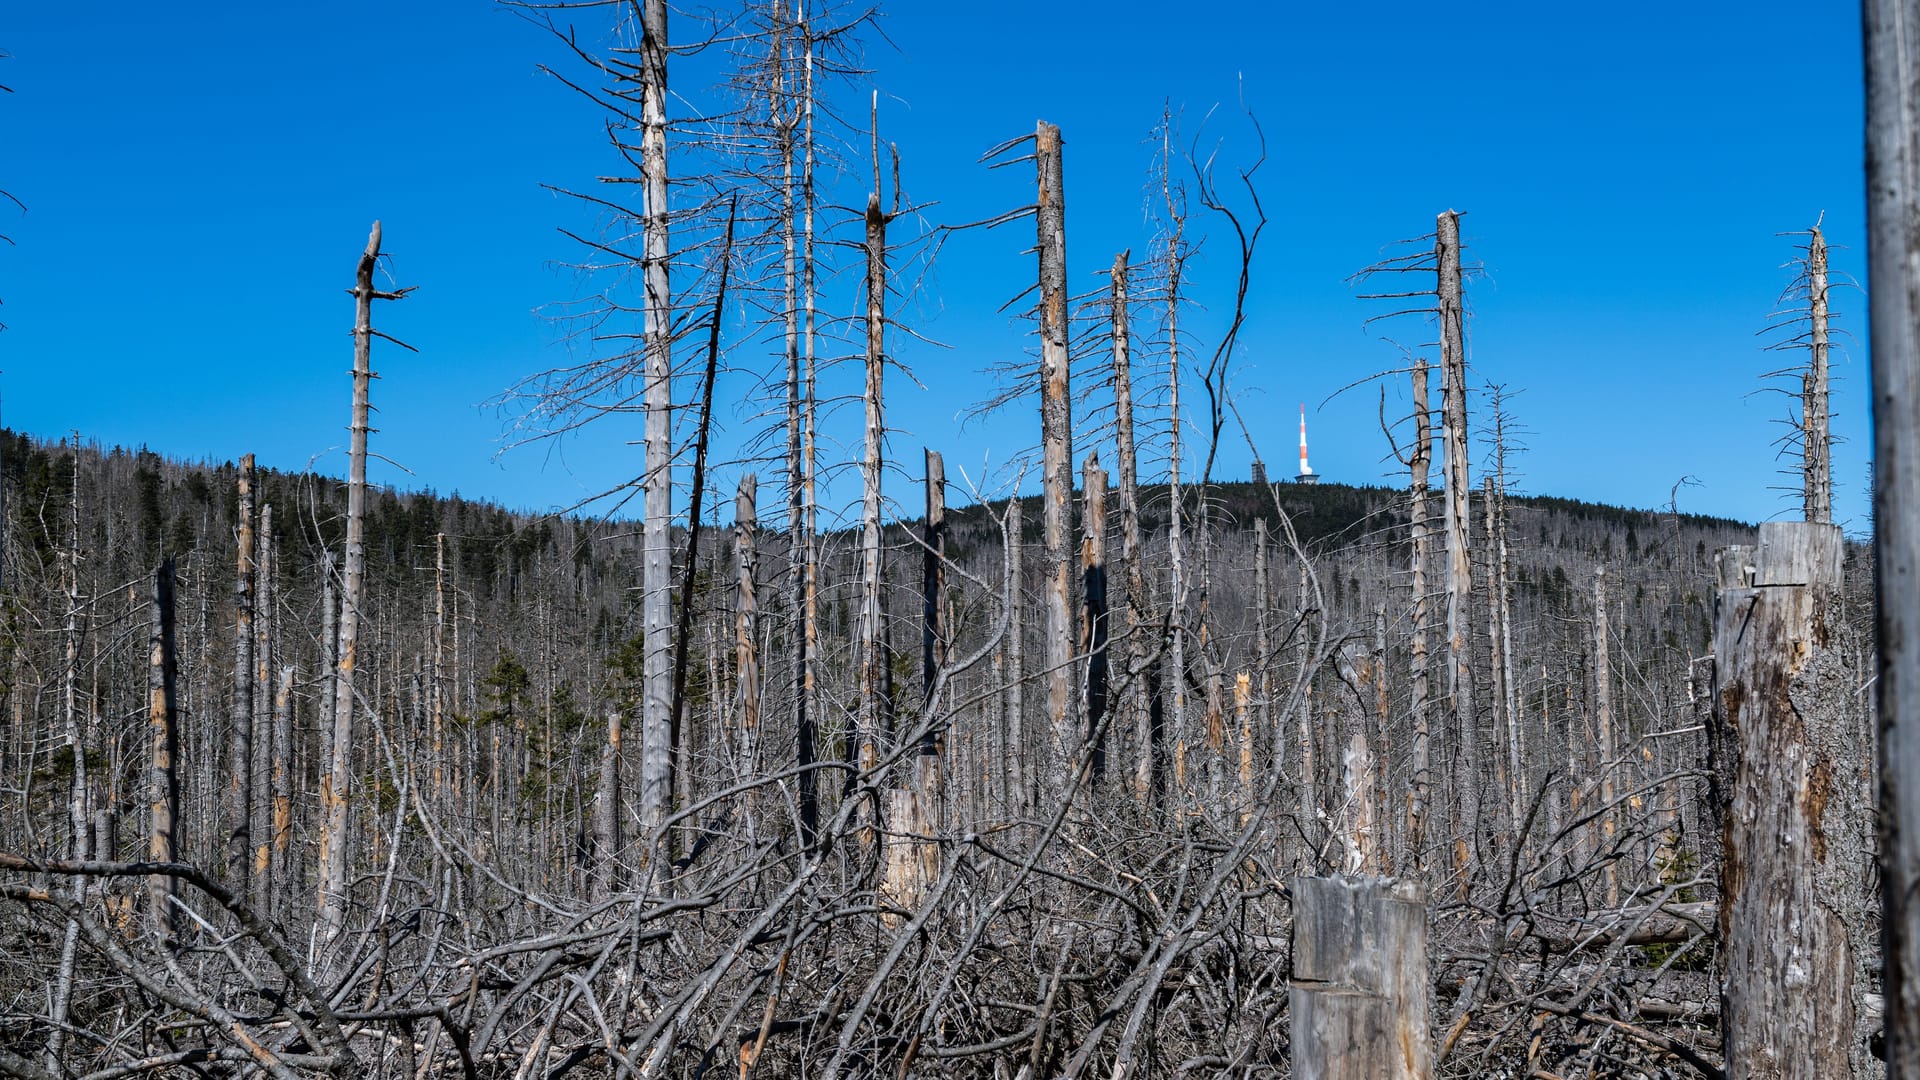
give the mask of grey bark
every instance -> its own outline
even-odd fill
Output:
[[[643,198],[644,370],[644,513],[642,570],[642,621],[644,641],[637,824],[646,845],[641,862],[652,872],[673,795],[673,640],[671,531],[673,522],[672,493],[673,310],[669,275],[670,255],[666,128],[668,6],[665,0],[644,0],[640,4],[641,176]]]
[[[1045,681],[1049,727],[1048,787],[1058,793],[1064,780],[1064,766],[1080,742],[1073,718],[1074,619],[1070,552],[1072,520],[1072,422],[1070,401],[1063,161],[1060,130],[1042,120],[1036,126],[1038,276],[1040,296],[1043,592]]]
[[[1860,869],[1872,852],[1871,757],[1863,741],[1864,707],[1855,673],[1860,645],[1841,617],[1839,594],[1843,541],[1838,527],[1814,523],[1765,522],[1750,563],[1738,549],[1722,562],[1722,587],[1716,599],[1714,631],[1716,717],[1733,752],[1731,800],[1724,811],[1720,917],[1726,972],[1723,1013],[1729,1077],[1802,1078],[1873,1075],[1868,1026],[1860,1022],[1871,943],[1866,933],[1869,882]]]
[[[1899,1080],[1920,1076],[1920,789],[1920,711],[1915,706],[1920,687],[1920,239],[1911,224],[1920,218],[1920,23],[1909,0],[1865,0],[1862,6],[1866,104],[1866,161],[1874,476],[1877,660],[1877,717],[1880,793],[1880,866],[1883,886],[1887,1074]]]
[[[223,860],[227,878],[244,891],[252,857],[253,687],[255,536],[253,488],[254,455],[246,453],[240,461],[237,479],[238,522],[236,574],[234,588],[234,648],[232,696],[230,702],[230,738],[223,846]]]
[[[175,862],[179,854],[180,789],[176,768],[179,744],[176,707],[175,568],[172,558],[164,559],[154,576],[150,625],[148,678],[150,754],[148,797],[150,811],[148,859],[155,862]],[[155,933],[163,944],[171,943],[176,932],[177,914],[173,905],[176,879],[166,874],[147,877],[149,916]]]
[[[1446,489],[1444,524],[1446,535],[1447,650],[1447,701],[1459,767],[1451,782],[1458,795],[1460,835],[1455,837],[1455,866],[1466,872],[1477,859],[1482,828],[1480,794],[1480,741],[1473,695],[1471,615],[1472,577],[1468,534],[1470,490],[1464,347],[1464,320],[1457,211],[1446,211],[1437,217],[1436,252],[1443,383],[1442,435]]]
[[[1428,516],[1429,476],[1432,446],[1431,418],[1428,393],[1428,364],[1424,357],[1415,359],[1412,372],[1412,403],[1416,437],[1408,458],[1410,470],[1410,562],[1411,620],[1409,673],[1410,719],[1411,724],[1407,788],[1406,839],[1407,856],[1417,872],[1427,867],[1426,840],[1430,781],[1431,729],[1430,725],[1429,608],[1427,573],[1431,559],[1432,539]]]
[[[1804,379],[1802,429],[1805,521],[1825,524],[1832,521],[1832,485],[1829,364],[1828,251],[1822,230],[1817,225],[1811,230],[1806,263],[1809,294],[1809,357]]]

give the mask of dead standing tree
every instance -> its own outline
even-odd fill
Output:
[[[358,656],[359,630],[365,603],[365,564],[366,466],[368,450],[372,339],[376,336],[404,345],[372,328],[371,312],[373,300],[401,300],[413,287],[384,291],[374,288],[373,275],[381,253],[382,227],[376,220],[359,261],[352,294],[355,298],[353,392],[349,458],[348,508],[335,666],[333,675],[331,728],[323,734],[320,788],[322,823],[318,853],[318,882],[319,942],[330,945],[345,927],[351,858],[349,813],[351,804],[356,698],[355,671]]]
[[[1448,709],[1459,762],[1454,786],[1458,796],[1459,830],[1455,843],[1455,868],[1470,878],[1478,853],[1482,830],[1477,715],[1474,708],[1470,618],[1472,587],[1468,532],[1470,485],[1468,457],[1465,342],[1458,211],[1446,211],[1437,217],[1436,252],[1443,386],[1442,436],[1445,497],[1443,518],[1446,538],[1447,656]]]
[[[234,659],[231,707],[231,735],[223,860],[228,880],[243,888],[246,882],[252,853],[254,696],[255,542],[253,485],[254,455],[243,455],[237,477],[238,524],[236,549],[237,561],[234,590]]]
[[[1054,795],[1063,791],[1065,773],[1079,743],[1073,715],[1074,595],[1071,589],[1072,441],[1062,138],[1058,127],[1041,120],[1036,126],[1034,155],[1037,169],[1038,200],[1036,213],[1041,353],[1042,507],[1044,654],[1050,751],[1047,757],[1045,790]]]

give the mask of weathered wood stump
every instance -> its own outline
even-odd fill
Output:
[[[1726,979],[1722,995],[1728,1077],[1827,1078],[1877,1075],[1862,1022],[1870,875],[1873,858],[1872,745],[1856,637],[1839,617],[1843,538],[1837,526],[1801,522],[1763,523],[1757,548],[1733,547],[1721,555],[1714,632],[1717,744],[1729,753],[1724,774],[1731,780],[1723,813],[1720,916]]]
[[[1415,883],[1375,877],[1300,877],[1293,881],[1293,977],[1289,996],[1293,1074],[1299,1080],[1427,1080],[1432,1071],[1425,887]]]

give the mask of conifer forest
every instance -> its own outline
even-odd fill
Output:
[[[1340,484],[1292,463],[1292,417],[1251,425],[1232,389],[1252,280],[1287,221],[1270,198],[1259,117],[1227,105],[1222,148],[1201,153],[1163,116],[1137,178],[1073,173],[1070,134],[1042,119],[982,158],[1029,194],[992,221],[937,224],[902,186],[931,189],[864,70],[875,13],[837,0],[751,0],[717,13],[627,1],[516,4],[529,54],[607,138],[605,183],[559,192],[602,226],[554,239],[582,273],[567,365],[530,373],[504,399],[515,436],[536,444],[614,422],[636,431],[629,486],[553,515],[368,483],[384,365],[416,347],[382,328],[417,284],[372,230],[340,239],[338,400],[320,401],[352,432],[345,478],[259,466],[248,446],[200,463],[68,436],[0,432],[0,1074],[27,1080],[257,1076],[457,1080],[1269,1077],[1380,1078],[1920,1077],[1920,813],[1913,706],[1920,269],[1920,8],[1911,0],[1866,0],[1869,252],[1877,476],[1872,536],[1834,525],[1828,245],[1817,209],[1778,247],[1789,268],[1770,384],[1790,396],[1793,513],[1760,525],[1685,512],[1683,490],[1653,510],[1518,493],[1521,389],[1478,383],[1466,347],[1476,272],[1455,208],[1387,227],[1373,266],[1332,268],[1406,347],[1388,370],[1351,372],[1348,393],[1381,398],[1377,440],[1392,486]],[[962,229],[1031,235],[1031,275],[1004,288],[1029,343],[979,408],[1022,418],[1027,492],[983,486],[889,424],[887,393],[912,384],[894,353],[943,242]],[[1067,254],[1075,186],[1119,182],[1151,193],[1134,249]],[[716,372],[755,370],[765,401],[746,443],[714,435]],[[729,107],[693,115],[669,86],[695,58]],[[1221,288],[1188,272],[1200,239],[1237,269]],[[1221,446],[1250,447],[1253,476],[1220,475]]]

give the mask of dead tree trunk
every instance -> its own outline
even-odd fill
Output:
[[[1008,500],[1006,528],[1005,589],[1007,607],[1005,690],[1002,742],[1009,793],[1009,815],[1018,818],[1026,817],[1032,806],[1035,782],[1030,750],[1032,742],[1025,715],[1025,660],[1024,637],[1026,606],[1024,592],[1024,534],[1023,503],[1017,495]]]
[[[255,626],[253,696],[255,700],[252,723],[255,744],[252,748],[249,803],[252,868],[252,899],[258,911],[269,911],[273,886],[272,871],[272,761],[281,751],[275,740],[272,691],[275,671],[275,553],[272,505],[263,505],[260,509],[255,562]]]
[[[761,673],[758,649],[758,600],[756,576],[757,476],[748,472],[739,481],[736,499],[734,538],[736,565],[735,636],[737,708],[740,739],[740,760],[747,779],[758,779],[759,771]]]
[[[1096,453],[1087,455],[1082,475],[1085,506],[1081,563],[1084,596],[1080,648],[1088,656],[1084,701],[1086,750],[1090,756],[1090,784],[1097,785],[1105,774],[1105,732],[1109,694],[1107,569],[1106,564],[1106,476]]]
[[[323,820],[319,839],[318,866],[319,942],[331,943],[344,927],[351,856],[349,822],[356,699],[355,675],[360,623],[364,603],[366,474],[369,426],[369,390],[371,379],[372,302],[376,299],[401,299],[409,289],[383,292],[374,289],[373,273],[380,254],[382,227],[376,220],[358,265],[354,294],[356,302],[355,352],[344,573],[338,621],[329,759],[321,764],[320,797]]]
[[[272,814],[272,834],[269,877],[274,886],[270,910],[276,915],[289,907],[299,876],[292,852],[293,778],[294,761],[293,687],[295,672],[294,665],[283,665],[278,674],[278,683],[274,698],[274,746],[271,770]]]
[[[673,796],[673,717],[672,492],[673,311],[669,272],[671,262],[666,130],[668,4],[663,0],[641,2],[639,65],[641,128],[640,166],[643,199],[644,371],[644,512],[642,569],[642,624],[644,636],[638,826],[647,846],[641,861],[652,872]]]
[[[856,647],[858,680],[856,769],[849,774],[849,784],[878,786],[878,778],[867,774],[877,767],[880,756],[881,703],[888,666],[882,638],[881,526],[884,435],[884,401],[887,229],[890,218],[882,209],[876,156],[876,186],[868,201],[865,220],[866,287],[864,321],[866,334],[864,408],[865,431],[862,470],[861,558],[859,626]],[[863,830],[869,839],[877,812],[876,795],[861,793]]]
[[[922,716],[933,716],[936,704],[934,697],[940,671],[948,660],[950,633],[942,618],[946,600],[945,564],[947,528],[944,495],[944,465],[941,453],[929,449],[924,451],[925,515],[923,526],[922,635]],[[941,738],[937,727],[928,730],[920,740],[918,755],[923,756],[940,756]]]
[[[1408,457],[1410,472],[1410,562],[1411,620],[1409,678],[1411,740],[1407,786],[1406,851],[1416,875],[1426,868],[1426,826],[1429,800],[1431,744],[1427,569],[1431,559],[1432,542],[1427,508],[1432,442],[1428,389],[1428,365],[1425,358],[1416,358],[1412,371],[1412,403],[1416,435]]]
[[[1426,1080],[1432,1072],[1429,1026],[1429,986],[1425,889],[1416,883],[1376,878],[1300,878],[1293,880],[1293,977],[1289,994],[1293,1075],[1300,1080]]]
[[[1072,471],[1072,424],[1069,388],[1068,297],[1064,231],[1063,155],[1059,128],[1042,120],[1036,126],[1038,274],[1040,297],[1043,587],[1045,680],[1049,729],[1046,762],[1049,793],[1063,791],[1064,767],[1080,742],[1073,722],[1073,685],[1074,627],[1070,563]]]
[[[623,713],[619,706],[607,709],[607,736],[601,750],[593,814],[595,866],[592,873],[596,894],[603,898],[618,889],[621,857],[620,768]]]
[[[1287,740],[1283,733],[1269,726],[1273,723],[1271,661],[1272,656],[1271,597],[1269,558],[1269,537],[1265,517],[1254,517],[1254,568],[1253,597],[1255,632],[1253,663],[1254,729],[1260,736],[1271,740],[1276,760],[1273,767],[1277,770],[1283,759]]]
[[[1445,499],[1447,624],[1447,692],[1452,734],[1456,740],[1458,771],[1450,780],[1458,796],[1460,834],[1455,839],[1455,867],[1466,872],[1476,860],[1482,832],[1480,792],[1481,776],[1477,717],[1474,706],[1470,618],[1472,589],[1469,543],[1470,482],[1469,474],[1462,286],[1457,212],[1446,211],[1437,219],[1436,252],[1443,377],[1443,407],[1442,428],[1446,490]]]
[[[1864,0],[1863,18],[1866,95],[1866,157],[1874,479],[1878,725],[1886,1051],[1889,1078],[1907,1080],[1920,1076],[1920,789],[1920,714],[1915,700],[1920,684],[1920,592],[1920,442],[1920,240],[1911,227],[1920,217],[1920,50],[1920,27],[1907,0]]]
[[[1616,812],[1614,808],[1616,755],[1614,744],[1609,646],[1610,634],[1604,568],[1596,568],[1594,588],[1593,651],[1594,659],[1594,717],[1597,742],[1599,782],[1598,789],[1600,812],[1596,850],[1603,853],[1606,904],[1610,909],[1619,907],[1619,886],[1616,860],[1611,855],[1617,832]]]
[[[223,860],[226,877],[244,893],[250,867],[252,810],[254,593],[255,541],[253,486],[254,456],[246,453],[240,461],[237,480],[238,519],[234,630],[233,682],[230,715],[229,779],[226,796]]]
[[[1816,225],[1811,231],[1806,264],[1809,294],[1809,355],[1802,396],[1803,414],[1802,429],[1805,521],[1828,524],[1832,519],[1832,482],[1829,383],[1828,253],[1822,230]]]
[[[1110,312],[1117,457],[1120,558],[1125,585],[1125,615],[1122,660],[1126,688],[1118,713],[1119,728],[1132,740],[1132,783],[1137,801],[1147,806],[1155,786],[1155,741],[1152,721],[1151,688],[1158,681],[1146,672],[1151,651],[1145,639],[1146,627],[1151,624],[1150,605],[1143,562],[1139,515],[1137,458],[1134,429],[1128,271],[1128,251],[1116,255],[1112,271]]]
[[[171,557],[164,560],[155,574],[152,597],[148,683],[151,760],[149,775],[150,814],[148,860],[163,863],[177,861],[179,850],[180,788],[176,770],[179,744],[176,719],[175,566]],[[164,945],[171,943],[176,933],[177,914],[173,902],[176,879],[169,875],[152,875],[146,880],[153,931]]]
[[[1724,812],[1720,920],[1726,967],[1723,1012],[1729,1077],[1804,1078],[1866,1075],[1868,1034],[1858,1022],[1871,943],[1866,936],[1867,887],[1860,869],[1872,852],[1872,823],[1863,715],[1855,669],[1858,647],[1838,610],[1843,541],[1838,528],[1824,524],[1774,522],[1762,524],[1758,550],[1734,549],[1723,563],[1714,634],[1717,718],[1734,753],[1732,797]]]

